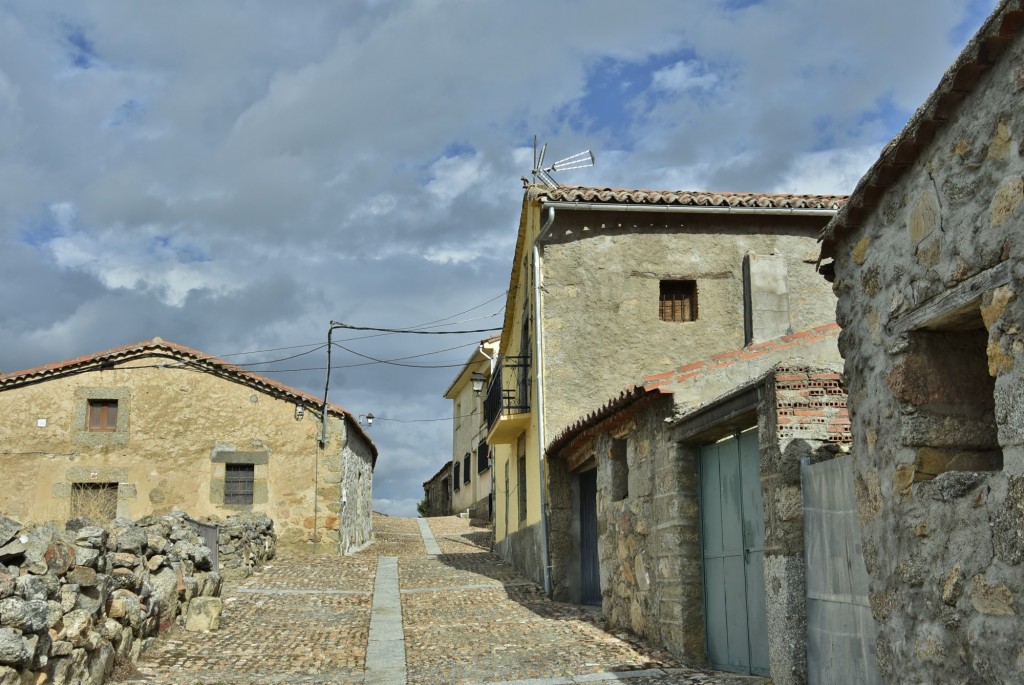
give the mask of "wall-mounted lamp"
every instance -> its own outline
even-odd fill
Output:
[[[302,420],[305,413],[305,409],[304,405],[295,405],[294,416],[296,420]]]
[[[478,397],[481,393],[486,379],[483,373],[479,372],[473,372],[471,378],[471,383],[474,394]]]
[[[366,427],[372,427],[375,418],[372,413],[369,413],[365,415],[359,415],[358,420],[360,425],[364,425],[364,419]]]

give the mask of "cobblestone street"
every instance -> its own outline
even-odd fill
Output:
[[[625,682],[634,685],[697,683],[720,685],[765,682],[682,668],[665,652],[652,649],[626,635],[604,632],[597,616],[575,606],[549,601],[535,584],[523,578],[489,551],[489,532],[457,517],[418,519],[374,517],[376,542],[367,550],[351,557],[279,555],[271,564],[240,584],[225,586],[221,630],[210,633],[187,633],[177,628],[162,636],[140,661],[137,674],[128,682],[164,685],[267,683],[413,683],[417,684],[488,683],[535,685],[593,682]]]

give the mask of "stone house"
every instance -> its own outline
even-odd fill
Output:
[[[492,477],[489,448],[485,440],[487,426],[484,418],[482,389],[490,379],[493,361],[497,355],[498,337],[494,336],[481,342],[454,379],[443,397],[452,401],[453,415],[451,473],[451,510],[445,514],[467,512],[474,519],[488,521],[493,518]]]
[[[1024,429],[1024,183],[1024,3],[1006,0],[999,3],[933,92],[859,182],[849,202],[823,233],[821,272],[834,281],[852,418],[854,472],[873,612],[878,631],[878,661],[885,682],[1024,682]]]
[[[840,383],[836,324],[827,324],[686,364],[671,372],[654,375],[626,390],[563,431],[548,447],[551,501],[550,530],[554,597],[563,601],[598,604],[612,628],[625,628],[663,645],[686,662],[743,673],[771,676],[776,684],[806,682],[806,627],[801,460],[820,462],[845,454],[850,440],[845,392]]]
[[[451,515],[452,510],[451,500],[452,490],[451,480],[452,474],[452,462],[448,461],[429,479],[423,483],[424,491],[423,509],[422,514],[427,517]]]
[[[811,267],[817,257],[816,237],[844,198],[827,196],[683,192],[574,187],[554,188],[532,185],[525,189],[496,365],[485,404],[495,480],[495,550],[550,591],[547,531],[544,450],[548,442],[590,409],[643,376],[674,369],[678,358],[697,359],[833,320],[833,298]]]
[[[0,490],[0,512],[24,522],[58,521],[85,514],[101,520],[183,511],[194,517],[228,515],[245,511],[265,514],[273,519],[282,546],[311,542],[336,544],[342,553],[367,545],[371,538],[372,476],[378,450],[350,413],[335,404],[328,407],[327,444],[320,445],[322,400],[184,346],[156,339],[0,376],[0,458],[6,486]]]

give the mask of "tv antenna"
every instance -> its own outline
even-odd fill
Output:
[[[538,154],[537,143],[537,137],[534,136],[534,160],[532,172],[536,183],[537,178],[550,188],[557,188],[561,186],[551,177],[552,172],[592,167],[595,166],[595,156],[591,150],[586,150],[557,161],[546,167],[543,165],[547,147],[547,142],[542,146]]]

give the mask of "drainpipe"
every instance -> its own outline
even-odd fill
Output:
[[[793,208],[780,208],[717,206],[661,205],[602,203],[561,201],[543,202],[543,207],[552,211],[556,209],[594,211],[641,212],[646,214],[655,213],[718,214],[830,217],[836,215],[837,209]]]
[[[548,217],[542,226],[533,245],[535,340],[535,357],[537,361],[537,372],[536,376],[537,390],[538,442],[538,452],[540,479],[540,486],[539,490],[542,533],[542,552],[544,591],[547,597],[552,597],[552,589],[548,521],[546,510],[546,464],[544,455],[545,449],[544,397],[543,386],[543,334],[541,324],[542,319],[540,291],[540,243],[554,222],[556,209],[552,206],[547,206]]]

